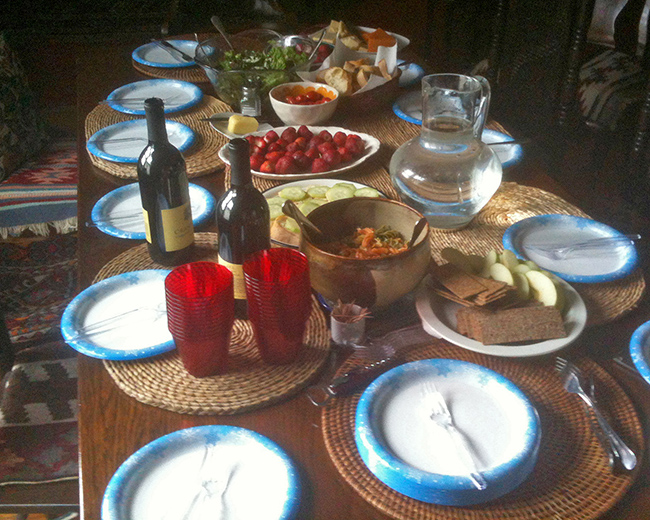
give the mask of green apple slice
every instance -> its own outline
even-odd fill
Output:
[[[532,270],[525,273],[525,275],[528,279],[531,294],[533,298],[547,306],[555,306],[558,302],[558,291],[554,282],[546,275],[539,271]]]
[[[490,267],[498,262],[498,255],[495,249],[491,249],[484,257],[484,262],[482,270],[481,268],[480,276],[486,278],[490,278]]]
[[[530,297],[530,285],[527,278],[523,273],[513,272],[512,274],[514,282],[519,298],[525,300]]]
[[[505,249],[499,256],[499,260],[501,264],[505,265],[508,269],[512,270],[514,268],[519,265],[519,261],[516,256],[511,250]]]
[[[514,273],[516,273],[523,274],[532,269],[525,263],[521,263],[510,270]]]
[[[495,280],[507,283],[509,285],[514,286],[515,284],[513,276],[510,270],[504,265],[500,263],[495,263],[489,268],[490,277]]]

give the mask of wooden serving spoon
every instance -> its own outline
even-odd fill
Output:
[[[428,220],[424,217],[423,217],[417,221],[413,229],[412,235],[407,245],[408,249],[412,248],[415,242],[426,225]]]
[[[320,241],[324,240],[324,236],[320,229],[307,218],[298,208],[292,200],[286,200],[282,205],[282,210],[284,214],[294,219],[298,224],[302,233],[306,233],[307,236],[318,239]]]

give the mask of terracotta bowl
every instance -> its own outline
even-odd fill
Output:
[[[428,224],[412,248],[401,253],[378,259],[363,260],[343,257],[322,250],[323,242],[314,242],[301,233],[300,249],[309,259],[312,287],[325,298],[334,303],[339,300],[345,303],[354,303],[361,306],[376,309],[388,306],[414,289],[425,276],[430,261],[429,230]],[[359,227],[371,227],[376,229],[385,224],[402,234],[406,240],[410,239],[415,224],[423,215],[403,203],[381,198],[358,197],[334,201],[316,208],[308,216],[325,235],[325,242],[330,242],[350,235]]]

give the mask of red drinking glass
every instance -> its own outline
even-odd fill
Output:
[[[233,276],[229,269],[213,262],[195,262],[182,265],[172,270],[165,280],[168,326],[186,370],[195,377],[203,377],[225,372],[228,365],[228,352],[231,332],[234,321],[234,305]]]
[[[264,362],[271,364],[285,364],[294,361],[302,350],[304,333],[311,313],[311,287],[309,275],[309,264],[305,255],[297,250],[285,248],[274,248],[256,252],[246,260],[243,266],[249,315],[260,354]]]

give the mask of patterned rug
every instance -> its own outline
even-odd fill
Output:
[[[47,236],[53,230],[58,233],[67,233],[76,230],[77,223],[76,212],[78,168],[75,141],[55,141],[45,152],[16,171],[0,185],[0,237],[18,236],[28,230],[36,235]]]
[[[15,344],[45,338],[58,338],[61,314],[74,294],[76,287],[76,233],[65,235],[56,235],[32,242],[28,245],[0,241],[0,305],[5,308],[5,316],[11,339]]]
[[[4,389],[0,403],[0,486],[26,483],[33,484],[78,478],[77,389],[76,354],[63,341],[45,342],[19,352],[12,371],[4,378]]]

